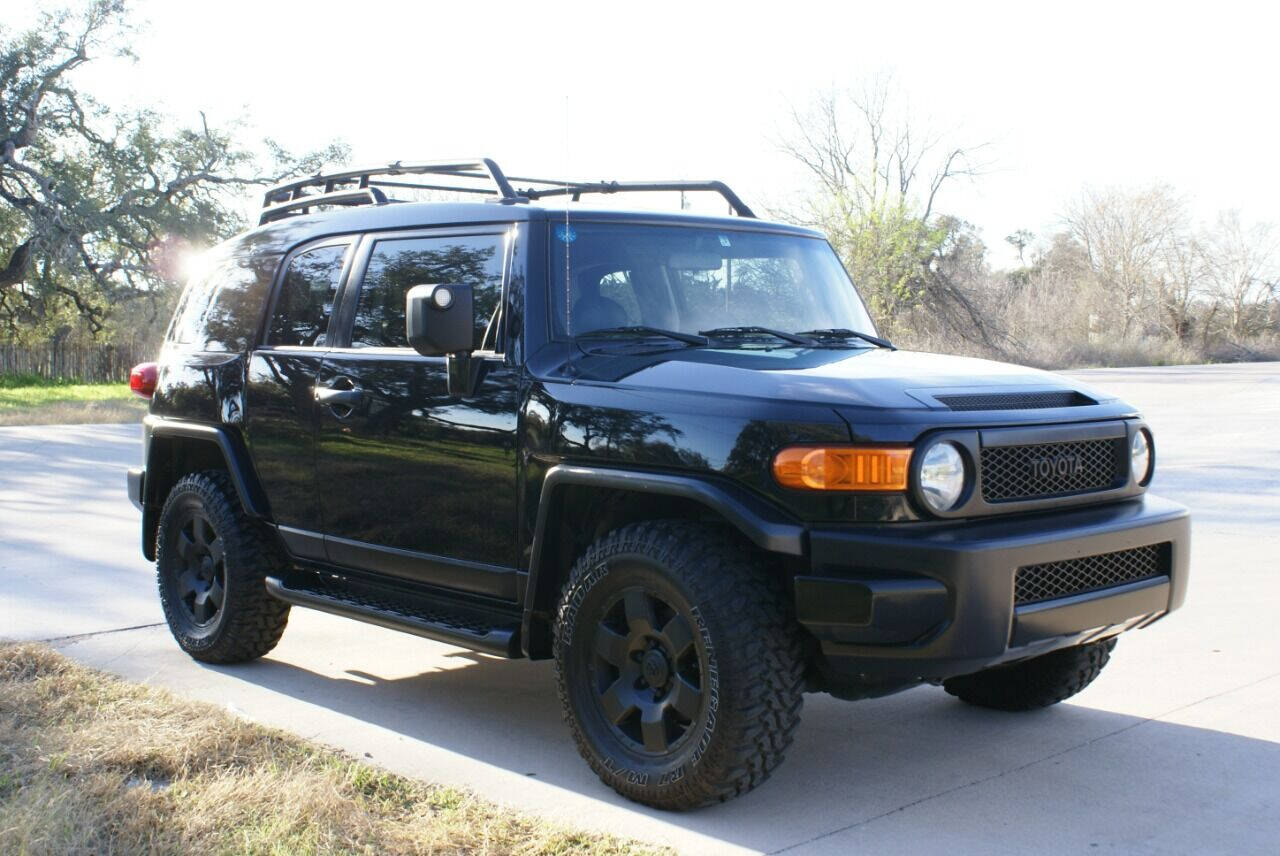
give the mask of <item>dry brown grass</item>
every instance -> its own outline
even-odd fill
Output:
[[[604,836],[570,831],[497,807],[459,790],[429,785],[397,776],[286,734],[238,719],[212,706],[178,700],[163,691],[121,681],[76,664],[41,644],[0,645],[0,854],[208,853],[213,854],[635,854],[656,852],[653,848]]]
[[[139,401],[80,401],[59,402],[32,407],[0,410],[0,426],[106,423],[126,423],[141,422],[147,411],[145,402]]]

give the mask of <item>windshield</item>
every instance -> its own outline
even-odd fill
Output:
[[[761,327],[793,332],[839,327],[874,335],[874,328],[864,306],[832,248],[819,238],[699,227],[574,222],[551,224],[552,301],[556,335],[575,337],[593,331],[627,327],[646,327],[687,334],[730,327]]]

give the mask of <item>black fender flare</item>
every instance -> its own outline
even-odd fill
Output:
[[[239,433],[222,426],[188,422],[149,415],[144,418],[144,465],[139,492],[142,502],[143,524],[142,537],[144,555],[150,560],[154,560],[153,540],[160,509],[166,498],[156,494],[152,456],[156,439],[174,438],[194,440],[216,446],[220,453],[241,505],[250,517],[270,520],[269,506],[264,492],[253,468],[249,454]]]
[[[215,444],[221,452],[228,472],[243,507],[249,516],[266,519],[270,517],[268,503],[251,463],[248,451],[238,432],[234,433],[221,426],[186,422],[158,417],[148,416],[144,421],[149,437],[147,466],[150,470],[151,439],[159,437],[172,437],[198,440]]]
[[[564,464],[557,464],[548,470],[542,484],[523,603],[521,642],[525,655],[531,657],[533,622],[550,617],[538,614],[540,572],[544,564],[543,557],[550,510],[553,506],[556,492],[565,486],[576,485],[624,490],[684,498],[698,503],[717,513],[742,534],[765,551],[790,556],[806,555],[806,528],[784,512],[741,486],[712,477]]]

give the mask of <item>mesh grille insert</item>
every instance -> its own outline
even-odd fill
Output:
[[[1061,561],[1021,567],[1017,570],[1015,588],[1015,604],[1021,605],[1075,595],[1150,578],[1169,575],[1171,544],[1166,542],[1138,548]]]
[[[1080,393],[1073,391],[1044,391],[1036,392],[938,395],[934,398],[954,411],[1037,409],[1094,405],[1096,401]]]
[[[988,504],[1108,490],[1122,486],[1127,477],[1125,440],[1121,438],[1015,446],[984,447],[981,452],[982,497]]]

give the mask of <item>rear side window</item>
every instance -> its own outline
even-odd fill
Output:
[[[483,235],[383,240],[374,245],[360,293],[352,334],[352,347],[409,347],[405,329],[405,296],[410,287],[421,284],[466,284],[472,287],[476,324],[474,347],[479,350],[486,345],[486,332],[497,325],[501,300],[505,239],[500,235]],[[488,337],[489,347],[494,347],[496,334]]]
[[[323,346],[349,245],[342,244],[321,247],[300,253],[292,258],[285,273],[267,336],[267,344],[271,346]]]
[[[279,262],[279,256],[248,256],[226,259],[212,265],[207,272],[192,281],[185,292],[171,331],[170,341],[192,346],[200,350],[222,352],[243,352],[250,347],[258,329],[273,270]]]

